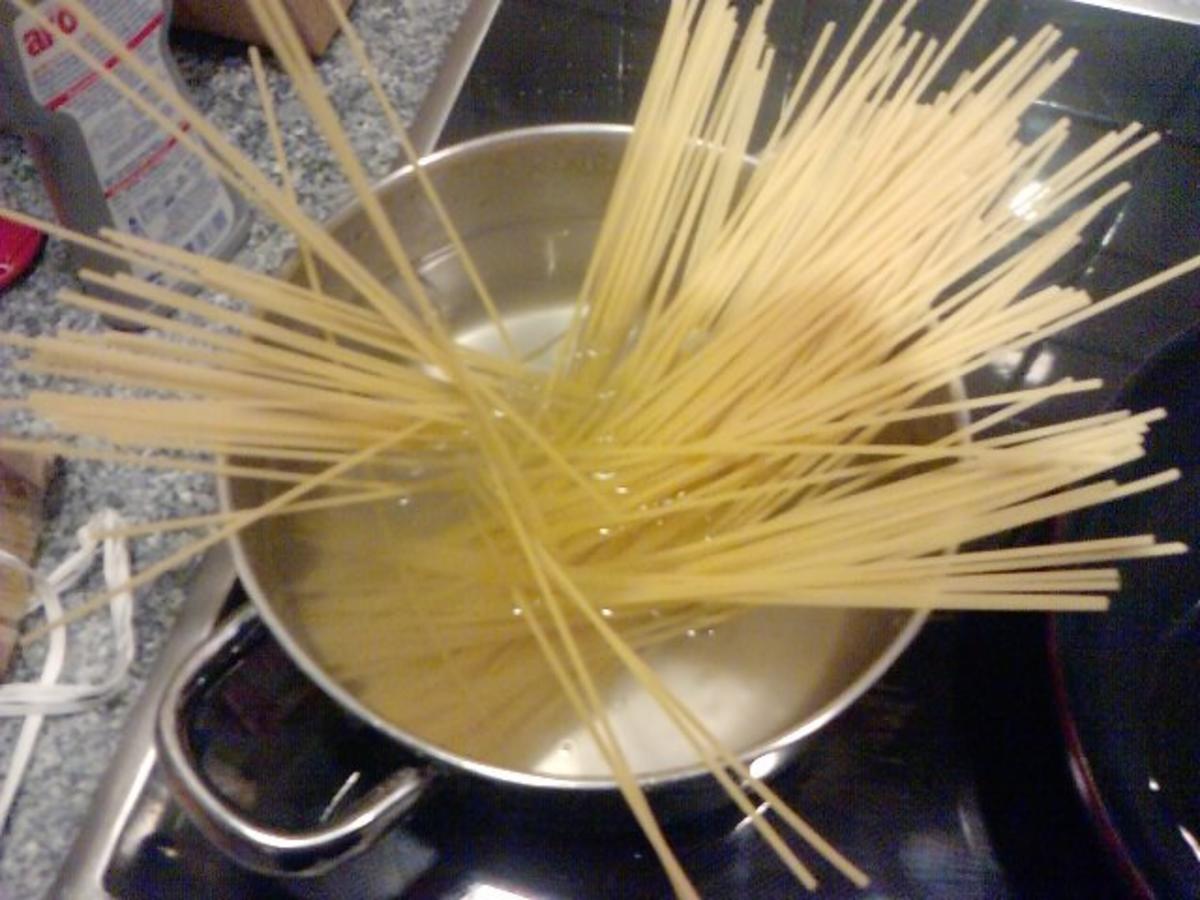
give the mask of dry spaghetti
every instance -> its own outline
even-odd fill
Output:
[[[402,287],[396,292],[299,209],[257,57],[253,62],[284,181],[276,186],[71,0],[65,2],[103,46],[181,112],[179,123],[119,81],[74,38],[64,37],[97,72],[298,239],[305,281],[287,282],[116,233],[90,239],[6,210],[3,214],[172,277],[197,296],[125,275],[81,274],[86,282],[154,303],[146,313],[66,290],[62,301],[155,328],[148,334],[0,339],[28,351],[27,370],[152,392],[141,398],[80,398],[59,390],[30,394],[23,407],[57,427],[64,440],[2,443],[262,481],[261,502],[215,515],[123,529],[204,529],[192,544],[144,569],[119,590],[134,588],[270,516],[292,516],[291,532],[313,562],[288,586],[332,672],[399,724],[454,752],[486,759],[545,754],[545,736],[573,722],[621,790],[680,896],[695,893],[640,789],[629,740],[609,715],[610,697],[632,684],[691,759],[700,760],[803,885],[817,880],[782,834],[787,829],[857,885],[863,875],[762,783],[664,673],[687,633],[716,632],[742,656],[809,643],[816,665],[827,623],[849,621],[857,608],[1102,610],[1120,582],[1110,563],[1183,551],[1150,535],[989,551],[968,549],[981,538],[1170,483],[1174,470],[1122,485],[1108,474],[1138,457],[1157,412],[1108,414],[1015,433],[1005,427],[1038,402],[1097,387],[1082,381],[979,398],[961,398],[957,387],[971,370],[1200,267],[1196,258],[1096,304],[1081,291],[1036,285],[1127,186],[1097,191],[1103,179],[1156,141],[1134,125],[1052,168],[1068,137],[1064,122],[1027,145],[1016,139],[1021,114],[1071,65],[1052,28],[1021,45],[1006,40],[976,68],[948,79],[947,63],[985,3],[975,2],[945,45],[908,28],[906,1],[879,27],[883,0],[874,1],[834,59],[826,27],[752,163],[748,161],[775,53],[766,37],[767,2],[742,21],[719,2],[674,1],[585,279],[547,371],[523,356],[469,251],[421,167],[350,23],[332,2],[386,118],[397,131],[503,352],[494,355],[462,347],[421,280],[364,173],[279,0],[253,6],[278,58],[326,139]],[[214,294],[235,295],[242,310],[212,303]],[[350,296],[324,292],[335,278]]]

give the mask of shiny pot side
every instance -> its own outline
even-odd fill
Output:
[[[572,297],[578,285],[630,130],[620,126],[578,125],[544,127],[494,135],[434,154],[423,164],[475,258],[505,317],[518,317]],[[286,517],[241,534],[232,542],[239,575],[260,616],[292,659],[318,686],[346,708],[470,789],[503,793],[597,811],[621,808],[620,795],[611,778],[550,776],[459,755],[391,722],[330,674],[284,591],[291,566]],[[754,734],[732,745],[746,761],[771,757],[759,771],[792,761],[802,742],[846,709],[885,672],[920,630],[927,613],[856,612],[852,626],[807,709],[767,735]],[[382,182],[377,192],[453,332],[471,330],[481,319],[469,285],[411,171],[405,168]],[[702,766],[686,765],[640,772],[639,781],[664,810],[708,809],[728,801]],[[387,284],[396,277],[361,211],[353,206],[334,218],[328,230]],[[182,774],[188,767],[186,748],[170,735],[179,733],[179,717],[165,708],[179,709],[190,685],[182,675],[164,703],[159,739],[176,772],[172,782],[186,794],[198,791],[197,779]],[[244,509],[268,500],[270,488],[256,482],[221,480],[221,503],[228,510]],[[223,833],[238,832],[208,800],[186,803],[204,819],[224,819]],[[346,285],[327,271],[322,280],[327,293],[348,297]],[[785,669],[776,674],[783,685],[792,673]],[[220,648],[209,648],[211,657],[221,657]],[[773,697],[761,697],[766,712]],[[203,666],[192,667],[192,680]]]

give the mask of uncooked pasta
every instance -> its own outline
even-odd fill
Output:
[[[261,27],[343,172],[384,260],[371,268],[299,208],[259,59],[253,61],[284,183],[269,179],[72,0],[62,3],[158,97],[142,98],[70,35],[66,42],[133,102],[296,238],[301,262],[295,279],[275,278],[111,231],[90,238],[6,209],[1,213],[164,276],[177,288],[127,274],[80,273],[86,284],[149,302],[142,312],[68,289],[61,301],[150,328],[142,334],[3,336],[30,372],[145,390],[137,396],[85,396],[56,388],[30,393],[19,406],[58,430],[53,440],[0,439],[4,446],[215,474],[230,481],[234,503],[216,515],[127,526],[123,533],[198,529],[194,542],[137,572],[126,591],[239,534],[262,562],[288,571],[279,587],[322,665],[367,706],[432,746],[496,766],[616,782],[679,896],[696,894],[644,796],[640,776],[703,765],[800,882],[815,889],[811,853],[862,887],[868,879],[750,771],[740,755],[832,701],[831,660],[856,658],[927,609],[1101,611],[1120,584],[1115,563],[1184,551],[1149,534],[1004,549],[975,549],[982,539],[1170,483],[1174,470],[1124,484],[1112,473],[1140,456],[1158,411],[1116,412],[1022,431],[1015,423],[1034,405],[1099,386],[1093,379],[971,398],[960,387],[971,371],[1200,267],[1196,258],[1106,299],[1042,280],[1128,185],[1099,186],[1157,139],[1137,126],[1106,136],[1064,163],[1065,122],[1027,144],[1017,139],[1020,117],[1071,65],[1052,27],[1021,43],[1005,40],[973,70],[950,73],[949,60],[985,4],[974,3],[945,44],[918,33],[906,21],[914,3],[872,3],[835,57],[827,25],[758,147],[774,53],[765,31],[770,2],[745,16],[709,0],[672,1],[648,84],[575,296],[539,311],[535,329],[505,312],[517,298],[497,296],[422,165],[340,5],[331,3],[384,115],[398,134],[478,310],[469,329],[451,325],[373,189],[279,0],[252,5]],[[286,547],[254,537],[276,516],[288,531]],[[110,591],[73,610],[70,619],[104,606]]]

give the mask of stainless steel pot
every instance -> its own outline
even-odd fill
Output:
[[[267,873],[316,874],[359,852],[417,801],[433,779],[472,781],[486,787],[597,808],[621,804],[615,784],[607,777],[568,777],[456,755],[375,711],[320,662],[314,639],[287,600],[286,583],[294,561],[289,552],[288,519],[277,520],[242,535],[233,544],[238,571],[254,607],[215,634],[178,673],[160,709],[157,746],[180,801],[214,842],[246,865]],[[257,617],[313,681],[348,710],[414,751],[429,764],[419,769],[398,771],[334,825],[306,834],[285,834],[255,825],[221,798],[195,769],[183,721],[189,698],[234,661],[251,641]],[[604,125],[546,127],[498,134],[434,154],[424,163],[506,316],[529,322],[529,315],[573,296],[602,216],[629,129]],[[794,708],[783,709],[783,723],[764,731],[749,726],[733,736],[731,743],[746,760],[760,760],[756,774],[791,760],[805,740],[867,691],[912,640],[927,614],[859,611],[847,614],[811,691]],[[468,334],[479,320],[475,301],[441,229],[409,170],[397,171],[377,188],[403,239],[453,329]],[[639,769],[641,785],[653,796],[688,808],[723,797],[701,765],[683,764]],[[333,220],[329,230],[378,274],[388,277],[388,265],[364,215],[351,207]],[[256,506],[266,495],[257,483],[225,481],[219,486],[226,509]],[[780,722],[776,690],[759,691],[748,720]],[[775,685],[786,686],[798,678],[798,667],[783,665],[770,674]],[[324,283],[334,293],[342,286],[331,275]]]

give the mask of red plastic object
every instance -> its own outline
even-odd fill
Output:
[[[45,234],[34,229],[0,217],[0,291],[4,290],[20,278],[34,265],[45,241]]]

